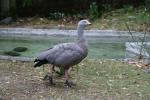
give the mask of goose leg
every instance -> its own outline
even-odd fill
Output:
[[[51,76],[48,77],[49,81],[49,84],[52,85],[56,85],[53,81],[53,77]]]
[[[43,80],[49,80],[49,84],[51,85],[55,85],[54,81],[53,83],[53,79],[54,67],[56,66],[52,66],[52,69],[48,70],[51,71],[46,75],[45,76]]]
[[[65,69],[65,84],[64,82],[65,86],[72,87],[72,85],[76,85],[72,82],[70,81],[68,81],[68,70]]]
[[[54,69],[55,66],[53,64],[51,71],[50,69],[51,73],[51,76],[50,74],[48,80],[49,78],[49,84],[51,85],[55,85],[55,83],[53,81],[53,74],[55,70]]]

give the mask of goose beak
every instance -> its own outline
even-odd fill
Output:
[[[91,23],[87,24],[90,25],[91,25]]]
[[[89,22],[86,24],[91,25],[91,23]]]

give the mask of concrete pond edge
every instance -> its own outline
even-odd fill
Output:
[[[76,35],[76,30],[68,30],[52,29],[42,29],[26,28],[0,28],[0,36],[15,35],[30,35],[28,36],[33,35],[45,35],[43,36],[48,35],[46,36],[51,35],[74,35],[72,36]],[[126,36],[131,36],[131,35],[128,31],[124,31],[110,30],[94,30],[90,29],[92,30],[85,30],[86,36],[103,36],[101,37],[106,36],[118,36],[116,37],[123,36],[121,37]],[[144,33],[145,32],[140,32],[132,31],[132,35],[135,36],[142,37]]]

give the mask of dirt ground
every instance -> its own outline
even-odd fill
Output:
[[[55,79],[56,85],[54,86],[50,86],[48,85],[48,81],[44,81],[42,80],[44,73],[42,69],[43,68],[39,68],[35,69],[31,66],[33,66],[33,63],[22,62],[18,62],[6,61],[0,60],[0,100],[57,100],[70,100],[74,99],[76,100],[80,99],[84,100],[85,99],[89,100],[92,99],[97,98],[97,97],[99,93],[98,91],[90,91],[89,92],[90,88],[87,88],[79,83],[77,86],[70,88],[64,86],[63,83],[63,78],[59,78]]]
[[[77,72],[76,68],[73,68],[73,69],[70,74],[70,77],[73,82],[77,84],[77,85],[72,87],[72,88],[65,87],[64,84],[63,77],[58,77],[55,73],[54,78],[54,82],[57,84],[54,86],[50,86],[47,81],[42,80],[48,69],[48,66],[37,68],[33,68],[33,62],[29,62],[11,61],[0,60],[0,100],[150,100],[150,79],[149,81],[150,74],[143,72],[140,68],[134,67],[136,66],[126,64],[119,61],[115,61],[107,60],[109,61],[93,60],[86,60],[79,64],[79,71]]]

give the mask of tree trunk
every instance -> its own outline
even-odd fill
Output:
[[[10,8],[14,8],[12,9],[16,8],[16,0],[9,0],[10,2]]]
[[[1,8],[1,12],[0,10],[1,14],[2,15],[0,16],[5,17],[9,16],[9,6],[10,8],[9,4],[10,4],[9,0],[0,0],[1,6],[0,4]]]
[[[150,8],[149,3],[150,5],[150,0],[145,0],[146,9],[149,11],[150,11]]]
[[[16,19],[17,17],[16,4],[16,0],[9,0],[10,2],[10,6],[9,4],[10,8],[10,16]]]

